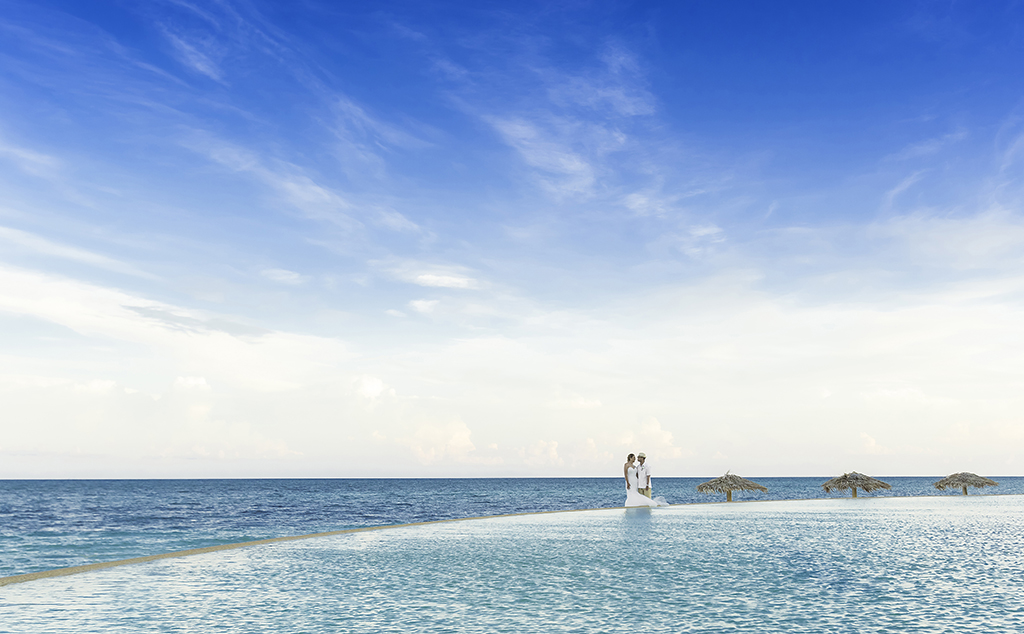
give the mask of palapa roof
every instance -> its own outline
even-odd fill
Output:
[[[821,486],[825,491],[830,493],[834,491],[843,490],[847,490],[855,488],[868,492],[880,489],[891,489],[890,485],[877,479],[865,475],[857,472],[851,472],[827,481]]]
[[[998,483],[990,479],[968,472],[960,472],[948,476],[934,483],[935,488],[942,490],[949,488],[960,488],[968,486],[979,488],[987,486],[998,486]]]
[[[767,492],[767,488],[750,480],[728,473],[722,476],[701,484],[696,487],[698,492],[705,493],[711,493],[713,492],[724,493],[735,490],[742,490],[746,491],[757,490],[763,492]]]

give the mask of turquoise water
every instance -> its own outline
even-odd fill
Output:
[[[57,568],[258,539],[362,527],[510,513],[622,506],[624,498],[621,478],[511,479],[282,480],[0,480],[0,577]],[[770,489],[767,494],[737,492],[736,500],[837,498],[824,494],[819,485],[828,478],[756,478]],[[655,492],[674,504],[717,501],[725,496],[698,494],[695,487],[708,478],[655,478]],[[878,497],[944,495],[931,486],[938,477],[884,477],[894,488],[871,495]],[[991,494],[1024,494],[1024,477],[999,477],[1000,486],[984,490]]]
[[[873,498],[678,506],[661,509],[614,509],[486,519],[398,528],[270,545],[130,566],[0,588],[0,629],[6,632],[599,632],[1024,632],[1024,495],[972,497]]]

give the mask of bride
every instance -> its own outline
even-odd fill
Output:
[[[661,496],[653,500],[638,492],[637,468],[634,464],[635,458],[634,454],[630,452],[624,465],[624,475],[626,482],[626,499],[624,507],[648,507],[667,506],[667,502]]]

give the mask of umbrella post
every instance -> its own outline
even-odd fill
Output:
[[[733,491],[729,490],[727,492],[727,502],[732,502],[732,492]]]
[[[967,487],[966,485],[962,487],[963,493],[963,495],[967,495],[968,494]]]
[[[852,496],[853,498],[857,498],[858,497],[857,492],[857,487],[852,487]]]

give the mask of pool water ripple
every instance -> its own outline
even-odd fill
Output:
[[[1022,632],[1024,622],[1024,496],[993,496],[972,498],[861,499],[684,506],[650,510],[607,510],[495,518],[398,528],[289,542],[130,566],[0,588],[0,622],[11,632],[255,632],[634,632]]]

